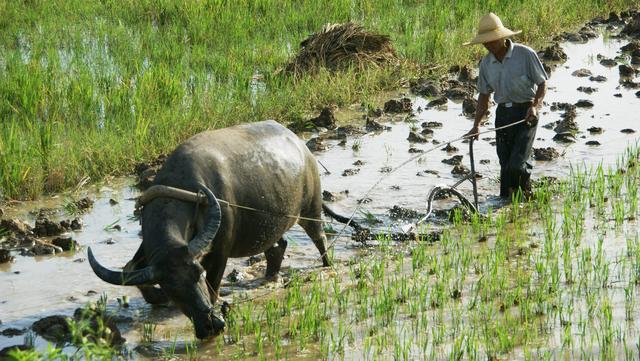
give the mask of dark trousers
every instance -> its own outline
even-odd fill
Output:
[[[536,134],[537,122],[530,124],[526,122],[508,128],[496,131],[496,149],[501,168],[500,177],[500,197],[510,197],[512,192],[517,191],[519,187],[523,192],[531,192],[530,177],[532,165],[528,161],[531,155],[533,142]],[[500,104],[497,109],[495,123],[496,127],[504,126],[518,121],[525,118],[529,106],[526,102],[525,104],[516,104],[508,108]]]

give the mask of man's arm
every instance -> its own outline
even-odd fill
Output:
[[[531,106],[527,111],[526,119],[528,120],[532,118],[537,118],[539,109],[541,108],[547,90],[546,81],[538,84],[535,96]]]
[[[476,112],[473,126],[469,132],[464,136],[468,136],[475,135],[473,139],[478,139],[479,126],[480,126],[487,112],[490,95],[486,94],[480,93],[478,97],[478,103],[476,108]]]

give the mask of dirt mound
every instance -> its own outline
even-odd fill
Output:
[[[640,38],[640,14],[636,14],[636,15],[624,28],[621,33],[621,34],[636,38]]]
[[[388,35],[377,34],[367,31],[361,26],[351,22],[341,24],[326,24],[319,32],[315,33],[300,43],[300,50],[298,54],[284,69],[284,73],[297,76],[307,73],[314,73],[323,68],[333,71],[346,69],[353,66],[360,68],[368,66],[380,66],[393,63],[397,60],[395,49]]]

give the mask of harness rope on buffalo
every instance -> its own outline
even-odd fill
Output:
[[[454,195],[460,200],[461,204],[474,213],[478,213],[478,197],[473,147],[474,139],[479,135],[511,127],[526,121],[526,118],[501,127],[491,128],[475,134],[468,134],[440,144],[406,160],[386,174],[380,177],[367,191],[363,197],[366,198],[372,190],[376,188],[383,180],[410,162],[444,146],[469,138],[470,172],[451,186],[441,185],[434,186],[427,195],[425,205],[427,212],[418,222],[401,227],[405,234],[415,230],[417,226],[426,221],[433,211],[432,203],[436,196],[443,194]],[[155,185],[146,190],[136,201],[136,209],[140,208],[155,198],[169,196],[176,199],[205,205],[209,204],[207,196],[201,192],[193,192],[178,188],[161,185]],[[229,207],[271,215],[322,223],[336,223],[323,219],[312,218],[283,213],[277,213],[233,203],[222,199],[216,198],[219,204]],[[364,228],[354,221],[355,214],[361,209],[357,204],[350,217],[343,217],[331,211],[328,207],[324,209],[326,213],[332,212],[331,217],[339,218],[344,227],[336,234],[336,238],[342,235],[347,225],[357,228]],[[473,189],[473,203],[462,193],[455,188],[467,180],[471,182]],[[327,247],[327,251],[335,244],[335,240]],[[329,171],[323,166],[327,172]]]

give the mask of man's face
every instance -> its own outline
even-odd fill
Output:
[[[499,54],[499,53],[505,46],[505,39],[499,39],[494,41],[483,43],[484,47],[490,52],[495,55]]]

